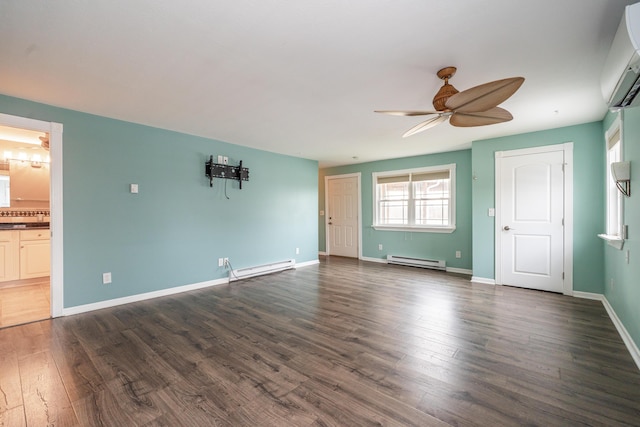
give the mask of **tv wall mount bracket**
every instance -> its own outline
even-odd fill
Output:
[[[210,187],[213,187],[213,179],[218,178],[238,180],[239,182],[239,188],[242,189],[242,181],[249,181],[249,169],[242,166],[242,159],[238,166],[216,163],[213,160],[213,155],[211,155],[208,161],[205,162],[205,175],[210,179]]]

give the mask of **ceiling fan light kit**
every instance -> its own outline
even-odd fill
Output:
[[[404,138],[428,129],[448,120],[451,125],[459,127],[469,127],[489,125],[509,121],[514,118],[508,111],[497,106],[515,93],[524,81],[524,77],[514,77],[495,81],[476,86],[460,92],[447,81],[457,72],[456,67],[446,67],[438,71],[437,76],[445,82],[433,99],[434,111],[396,110],[376,110],[377,113],[402,116],[413,116],[436,115],[413,127],[403,134]]]

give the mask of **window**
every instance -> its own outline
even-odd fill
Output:
[[[373,173],[374,201],[374,228],[378,229],[452,233],[455,229],[455,164],[408,170]]]
[[[10,207],[10,189],[9,182],[10,177],[7,175],[0,175],[0,207]]]
[[[622,195],[618,189],[611,173],[611,163],[622,161],[622,145],[620,121],[616,120],[606,134],[607,157],[606,174],[606,210],[606,234],[609,236],[614,236],[622,238],[623,212],[622,199]]]

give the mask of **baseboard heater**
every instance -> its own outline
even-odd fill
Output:
[[[267,274],[283,271],[289,269],[295,268],[295,259],[291,259],[282,261],[234,270],[230,271],[229,276],[229,280],[232,281],[239,280],[251,277]]]
[[[440,270],[446,270],[446,264],[445,260],[437,260],[421,258],[406,257],[394,255],[387,255],[387,263],[401,265],[425,268]]]

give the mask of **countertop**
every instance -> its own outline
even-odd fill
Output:
[[[26,223],[0,223],[0,230],[22,230],[43,229],[50,229],[50,222],[28,222]]]

